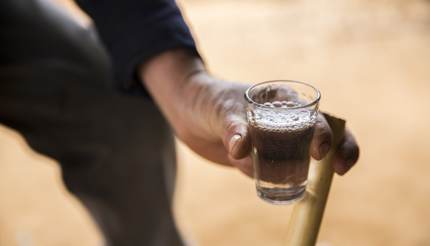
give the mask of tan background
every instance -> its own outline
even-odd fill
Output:
[[[430,101],[428,94],[430,90],[430,10],[428,1],[322,1],[188,1],[181,2],[209,68],[216,74],[232,80],[256,82],[270,79],[283,78],[310,81],[322,90],[322,108],[347,118],[362,147],[362,154],[357,167],[344,177],[336,177],[319,239],[322,245],[412,245],[421,246],[430,245],[430,153],[429,149]],[[80,204],[63,189],[57,165],[53,161],[31,152],[19,135],[9,129],[0,126],[0,245],[13,246],[44,245],[99,245],[102,240]],[[291,207],[269,206],[257,199],[251,181],[234,170],[207,163],[181,145],[179,149],[179,176],[175,210],[181,228],[191,239],[204,246],[243,245],[282,245]]]

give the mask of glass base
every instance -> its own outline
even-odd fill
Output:
[[[280,205],[285,205],[293,203],[293,202],[301,200],[304,196],[306,188],[306,185],[302,185],[304,186],[300,186],[292,188],[270,188],[256,187],[258,196],[263,200],[271,204]]]

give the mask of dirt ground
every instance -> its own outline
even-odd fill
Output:
[[[382,245],[401,246],[405,245],[420,246],[430,245],[430,183],[427,179],[430,173],[430,153],[429,149],[430,101],[430,10],[428,1],[322,1],[188,1],[180,1],[210,70],[221,77],[233,80],[255,82],[281,78],[309,81],[322,90],[322,109],[346,118],[349,126],[356,135],[362,149],[360,161],[350,173],[343,177],[335,177],[319,239],[321,245],[343,246]],[[101,245],[101,238],[85,211],[76,200],[66,192],[61,182],[58,166],[54,162],[31,151],[18,134],[4,127],[0,127],[0,246]],[[179,143],[179,177],[175,208],[176,216],[183,232],[192,240],[203,246],[257,245],[274,246],[283,244],[291,207],[266,205],[256,197],[253,182],[234,170],[211,164],[190,152],[187,148]]]

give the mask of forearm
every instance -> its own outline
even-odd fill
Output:
[[[193,80],[192,76],[208,76],[205,67],[200,58],[183,49],[177,49],[165,52],[151,59],[140,66],[139,75],[145,86],[162,111],[165,116],[172,125],[176,133],[179,137],[190,134],[189,128],[192,122],[210,115],[205,110],[210,99],[203,95],[209,95],[206,90],[211,90],[213,81],[209,79],[201,80]],[[203,134],[211,134],[209,127],[204,127],[204,125],[197,124],[201,129],[192,132],[200,132]],[[197,125],[192,124],[194,128]]]

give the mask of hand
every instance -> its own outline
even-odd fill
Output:
[[[191,129],[200,129],[191,127],[186,135],[179,136],[189,147],[202,156],[214,162],[235,166],[247,175],[252,176],[252,163],[249,156],[251,149],[251,143],[246,120],[245,108],[247,103],[244,99],[244,94],[249,85],[228,82],[215,79],[205,72],[201,72],[190,77],[188,83],[193,84],[206,85],[210,87],[200,91],[201,95],[194,97],[194,104],[202,107],[197,114],[193,114],[193,122],[208,126],[207,133],[197,132]],[[337,149],[335,159],[333,164],[334,169],[338,174],[343,175],[356,163],[359,154],[359,150],[356,142],[349,130],[345,130],[345,135]],[[318,117],[314,134],[310,149],[310,153],[313,158],[317,160],[323,159],[330,149],[332,144],[332,132],[327,122],[321,113]]]
[[[141,71],[142,76],[148,89],[173,127],[177,136],[196,153],[207,159],[217,163],[236,167],[248,176],[252,176],[253,172],[251,160],[249,156],[251,149],[251,143],[246,120],[245,108],[247,103],[244,98],[245,90],[249,85],[218,80],[209,75],[197,58],[191,58],[182,51],[175,51],[174,53],[164,54],[144,66]],[[337,148],[333,169],[340,175],[345,174],[357,161],[359,154],[359,148],[352,134],[347,129],[341,143]],[[328,152],[332,144],[332,133],[325,118],[320,114],[317,120],[316,126],[310,149],[311,156],[318,160],[322,159]]]

